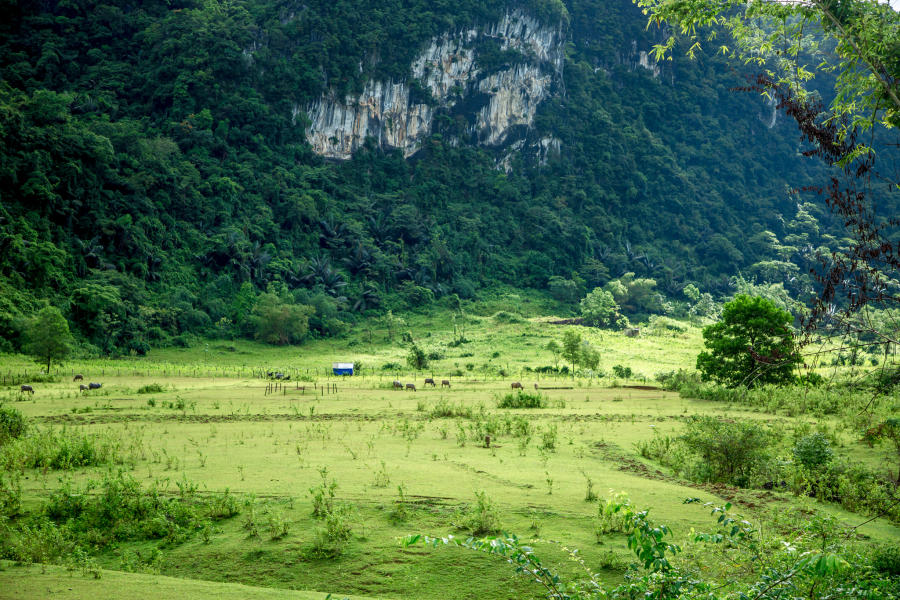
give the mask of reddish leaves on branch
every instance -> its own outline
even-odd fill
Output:
[[[811,191],[823,196],[830,209],[843,220],[843,224],[854,242],[846,253],[833,252],[829,255],[819,255],[820,269],[811,269],[811,273],[821,288],[811,314],[803,321],[807,332],[837,316],[848,317],[866,305],[888,305],[900,302],[898,291],[887,282],[900,274],[900,242],[894,243],[890,239],[900,225],[898,217],[882,218],[876,214],[874,202],[868,197],[873,179],[896,186],[900,181],[885,179],[874,170],[875,153],[857,144],[857,129],[849,127],[845,117],[838,118],[826,111],[821,103],[798,97],[790,87],[779,84],[760,74],[751,85],[736,89],[771,94],[777,102],[777,108],[795,120],[804,140],[812,145],[803,155],[818,158],[830,167],[838,167],[843,174],[844,183],[834,175],[825,187],[803,187],[800,191]],[[845,307],[839,311],[834,306],[842,300]]]

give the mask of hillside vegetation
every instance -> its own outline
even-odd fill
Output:
[[[305,143],[303,107],[326,91],[340,95],[359,90],[367,79],[405,79],[412,56],[435,35],[495,19],[510,7],[502,2],[362,4],[354,2],[144,2],[132,7],[85,0],[54,5],[35,2],[6,3],[0,15],[0,343],[5,350],[21,349],[26,319],[46,300],[62,309],[85,353],[144,354],[151,346],[186,342],[184,335],[256,335],[255,318],[273,306],[296,305],[298,318],[309,317],[298,337],[337,335],[368,312],[424,306],[451,293],[469,299],[499,285],[554,291],[560,313],[574,311],[585,292],[624,275],[650,279],[668,300],[686,302],[685,284],[717,297],[732,292],[737,270],[760,282],[786,283],[794,296],[808,291],[812,248],[840,249],[830,214],[787,193],[820,175],[796,153],[797,133],[757,97],[730,91],[746,79],[715,56],[663,63],[657,76],[637,63],[656,38],[630,1],[526,2],[528,13],[565,28],[567,41],[561,88],[539,107],[532,136],[558,138],[561,148],[542,163],[528,153],[512,154],[509,173],[497,166],[506,151],[456,143],[454,118],[438,118],[433,137],[411,160],[368,145],[344,163],[322,161]]]

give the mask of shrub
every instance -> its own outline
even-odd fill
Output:
[[[19,374],[21,375],[12,374],[4,378],[4,383],[9,385],[18,386],[22,384],[35,383],[56,383],[60,382],[60,378],[55,375],[43,373],[35,373],[33,374]]]
[[[63,428],[59,430],[49,429],[40,429],[7,443],[0,452],[0,469],[20,469],[31,468],[61,470],[67,470],[79,467],[119,464],[124,462],[120,441],[109,434],[83,434]]]
[[[872,554],[871,563],[873,568],[878,571],[887,575],[894,576],[900,576],[900,545],[896,544],[876,546]]]
[[[332,480],[329,484],[327,480],[327,468],[322,468],[319,472],[322,480],[320,485],[310,488],[309,492],[312,497],[313,507],[312,515],[317,518],[322,519],[326,518],[328,514],[334,511],[334,503],[337,486],[336,481]]]
[[[410,308],[423,307],[431,304],[435,301],[435,296],[433,291],[427,288],[419,286],[411,281],[404,281],[397,289],[398,294],[402,297]]]
[[[630,506],[630,502],[625,494],[620,492],[612,498],[607,498],[599,503],[598,510],[598,517],[595,526],[595,533],[598,543],[602,543],[602,537],[610,533],[624,532],[626,528],[625,513],[621,508]]]
[[[820,433],[818,432],[801,437],[797,442],[793,450],[793,455],[795,462],[807,469],[813,471],[821,468],[828,464],[833,458],[833,452],[826,437]]]
[[[648,328],[653,335],[664,335],[668,334],[673,335],[679,333],[683,333],[687,331],[687,327],[681,323],[670,318],[659,315],[651,315],[649,318],[649,326]]]
[[[402,369],[402,365],[398,363],[394,362],[387,362],[382,365],[381,368],[384,371],[398,371]]]
[[[0,405],[0,445],[5,444],[8,440],[17,439],[23,436],[27,429],[27,423],[25,418],[18,410],[11,408],[4,408]]]
[[[537,408],[547,408],[547,398],[542,394],[538,392],[527,392],[519,391],[514,393],[512,392],[506,394],[499,398],[497,406],[500,408],[524,409]]]
[[[683,369],[676,371],[672,371],[657,373],[655,376],[656,381],[659,382],[664,389],[670,391],[678,391],[688,384],[699,385],[700,381],[699,375],[695,373],[691,373]]]
[[[679,439],[703,461],[695,475],[698,479],[744,486],[748,485],[750,474],[766,459],[766,451],[771,442],[771,435],[757,423],[749,421],[727,421],[708,416],[696,416],[688,420],[685,432]]]
[[[424,351],[419,346],[414,343],[410,344],[410,345],[406,360],[408,365],[412,368],[418,370],[424,369],[428,367],[428,359]]]
[[[448,400],[441,398],[434,406],[430,412],[431,418],[471,418],[473,414],[472,409],[463,405],[462,403],[456,404],[451,404]]]
[[[499,311],[493,315],[493,320],[498,323],[520,323],[524,321],[524,320],[520,315],[513,313],[505,311]]]
[[[470,530],[473,536],[479,536],[491,534],[498,532],[501,528],[499,514],[495,506],[492,501],[487,495],[485,491],[475,491],[476,501],[475,505],[470,507],[465,522],[465,527]]]
[[[159,393],[164,391],[163,385],[156,383],[150,383],[152,384],[147,384],[139,388],[137,391],[138,394]]]
[[[580,305],[581,312],[585,325],[597,327],[606,327],[623,328],[629,325],[628,319],[620,313],[620,308],[614,299],[613,294],[601,288],[596,288],[581,300]]]
[[[558,436],[557,426],[554,424],[549,424],[541,432],[541,449],[551,451],[555,450],[557,442]]]
[[[316,312],[314,307],[305,305],[286,303],[278,295],[270,293],[263,293],[259,298],[252,311],[251,320],[253,324],[255,338],[265,343],[276,345],[283,345],[301,342],[306,336],[309,330],[309,317]]]
[[[90,482],[82,489],[74,489],[67,483],[52,493],[44,509],[44,514],[51,523],[66,523],[60,530],[91,546],[102,547],[118,541],[160,539],[169,544],[184,542],[210,522],[216,512],[220,498],[203,499],[195,495],[196,486],[186,481],[179,483],[180,493],[174,497],[169,497],[155,485],[145,489],[133,478],[126,474],[119,472],[107,474],[101,482]],[[221,517],[232,515],[227,513]]]
[[[633,374],[632,368],[628,367],[624,367],[621,365],[616,365],[612,367],[614,373],[616,377],[626,379],[630,378]]]

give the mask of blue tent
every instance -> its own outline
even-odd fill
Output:
[[[354,363],[335,362],[332,366],[334,375],[354,375]]]

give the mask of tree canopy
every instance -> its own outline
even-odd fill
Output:
[[[25,334],[26,341],[25,351],[34,357],[36,361],[46,365],[47,373],[49,374],[52,361],[64,359],[69,354],[72,341],[68,323],[59,310],[53,306],[46,306],[38,312],[28,325]]]
[[[741,294],[725,304],[720,321],[704,328],[703,334],[705,350],[698,355],[697,366],[703,380],[712,380],[732,387],[790,383],[795,379],[795,370],[801,361],[790,326],[793,318],[789,313],[780,309],[771,300]]]

